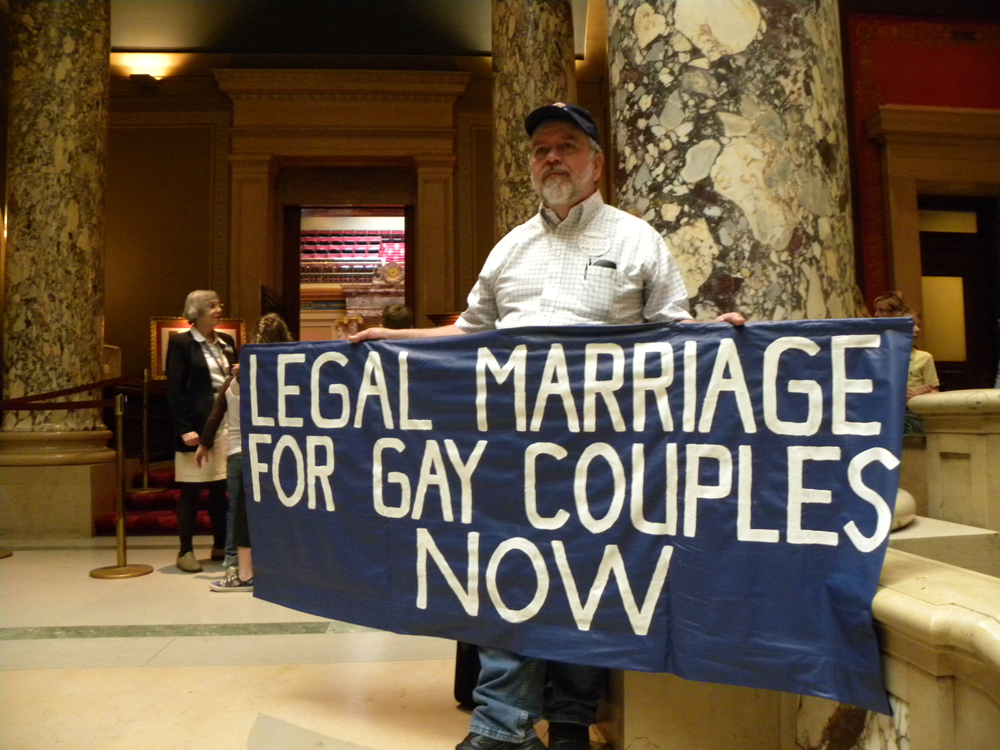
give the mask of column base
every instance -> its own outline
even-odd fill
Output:
[[[94,516],[114,511],[117,489],[115,452],[106,447],[112,433],[108,431],[81,432],[0,432],[0,513],[0,535],[5,539],[88,538],[93,536]]]

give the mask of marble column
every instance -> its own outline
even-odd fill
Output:
[[[849,163],[837,0],[795,3],[778,0],[609,0],[609,89],[617,164],[613,174],[620,206],[650,221],[667,239],[685,275],[695,315],[706,320],[723,311],[738,309],[754,319],[798,319],[854,316],[856,286],[849,185]]]
[[[535,108],[558,101],[576,102],[575,61],[572,13],[570,0],[493,0],[492,38],[493,44],[493,88],[495,212],[494,229],[497,240],[537,211],[538,200],[530,185],[524,119]]]
[[[13,398],[73,387],[101,380],[103,290],[103,194],[109,94],[110,0],[11,0],[10,11],[12,41],[7,181],[8,186],[6,268],[4,293],[3,398]],[[97,410],[6,412],[3,430],[25,432],[81,431],[102,428]]]
[[[7,171],[7,238],[3,298],[3,398],[13,398],[81,386],[101,380],[102,321],[104,297],[103,196],[109,93],[110,0],[10,0],[11,47]],[[6,411],[0,435],[0,533],[4,538],[87,537],[92,534],[94,516],[113,510],[116,489],[115,452],[107,447],[111,433],[103,428],[98,409],[67,411]],[[69,397],[69,401],[99,397],[100,393],[84,392]]]

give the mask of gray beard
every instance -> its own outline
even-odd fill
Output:
[[[548,180],[543,178],[540,185],[535,183],[534,188],[545,205],[550,207],[574,204],[585,193],[587,186],[594,176],[594,165],[591,161],[586,172],[580,176],[579,181],[573,180],[572,175],[563,173],[560,179]]]

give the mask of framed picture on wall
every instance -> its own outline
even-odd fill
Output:
[[[150,324],[151,344],[151,378],[156,379],[166,379],[166,361],[168,345],[171,336],[188,331],[191,327],[187,320],[182,318],[153,317]],[[216,325],[216,330],[232,336],[238,349],[243,345],[245,338],[244,321],[239,319],[223,319]]]

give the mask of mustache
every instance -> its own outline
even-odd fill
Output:
[[[570,175],[570,170],[563,166],[552,166],[545,169],[541,174],[541,178],[544,179],[553,174],[561,174]]]

